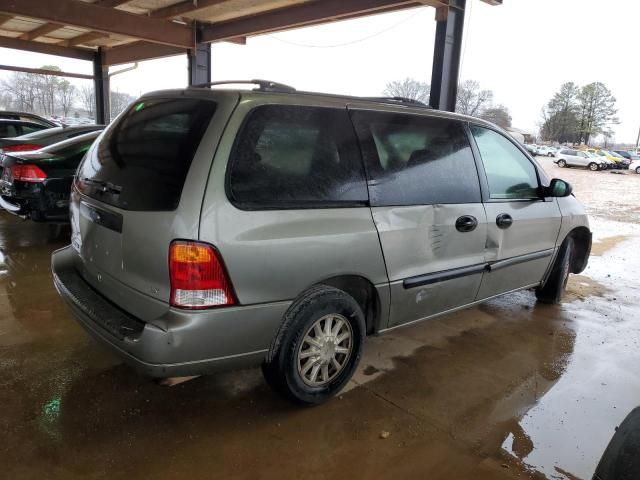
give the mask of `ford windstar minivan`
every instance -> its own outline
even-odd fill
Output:
[[[269,384],[288,398],[303,404],[319,404],[343,388],[357,367],[366,337],[459,309],[520,289],[533,289],[541,302],[559,302],[569,274],[581,272],[587,264],[592,240],[585,212],[565,181],[549,178],[523,147],[497,126],[476,118],[433,110],[418,102],[400,98],[363,98],[301,92],[277,83],[254,80],[255,90],[220,89],[217,85],[150,93],[137,100],[98,137],[80,166],[72,188],[70,210],[72,229],[71,245],[53,253],[52,263],[55,285],[85,329],[140,371],[155,377],[186,376],[260,365]]]

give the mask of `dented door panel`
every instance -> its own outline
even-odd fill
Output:
[[[433,205],[393,207],[372,207],[373,217],[380,237],[391,287],[392,306],[389,327],[427,317],[474,301],[482,278],[482,273],[464,270],[466,267],[481,266],[485,263],[485,245],[487,234],[486,216],[482,204],[437,204]],[[463,216],[474,216],[477,220],[477,226],[473,231],[461,232],[456,229],[456,220]],[[461,274],[453,278],[446,278],[451,272]],[[426,281],[406,282],[417,277]]]

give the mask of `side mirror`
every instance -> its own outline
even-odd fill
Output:
[[[566,197],[572,194],[572,186],[567,182],[557,178],[551,180],[549,187],[544,187],[544,197]]]

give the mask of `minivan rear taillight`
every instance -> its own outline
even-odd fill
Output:
[[[169,257],[169,263],[171,287],[171,306],[188,309],[203,309],[207,308],[234,305],[235,301],[231,285],[219,254],[211,245],[193,241],[178,241],[171,242]]]
[[[20,181],[24,182],[37,183],[42,182],[48,178],[45,172],[41,170],[38,166],[30,164],[14,164],[8,168],[10,168],[11,175],[15,181]]]

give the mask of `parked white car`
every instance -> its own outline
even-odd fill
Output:
[[[631,161],[633,162],[629,165],[629,169],[631,170],[633,170],[638,174],[640,174],[640,160],[634,160],[636,161]]]
[[[600,170],[606,168],[606,164],[603,159],[589,156],[587,151],[585,152],[566,148],[568,149],[563,149],[557,154],[557,158],[553,161],[560,167],[573,166],[585,167],[592,171]]]
[[[555,151],[556,150],[551,147],[547,146],[538,146],[536,150],[536,154],[538,155],[552,157],[555,155]]]

